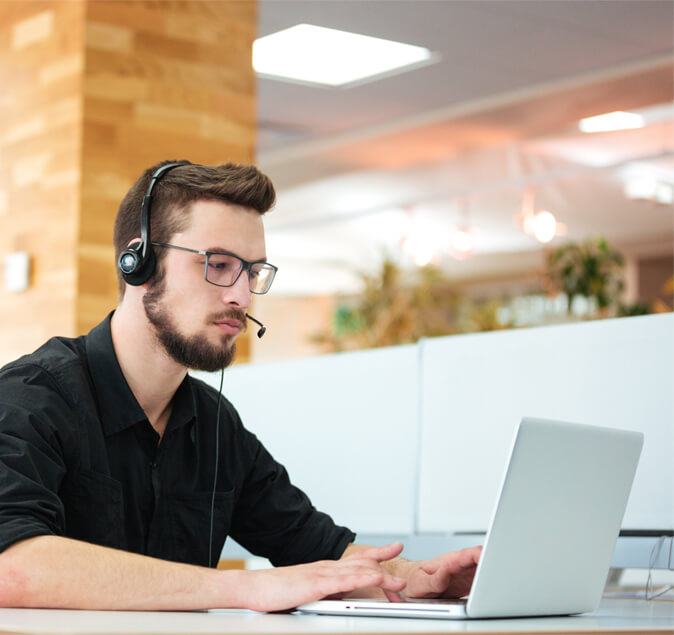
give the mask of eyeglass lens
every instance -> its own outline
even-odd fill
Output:
[[[244,264],[241,260],[234,256],[225,254],[209,254],[206,266],[206,280],[211,283],[220,286],[231,286],[235,283],[242,271]],[[250,291],[256,293],[265,293],[271,285],[274,275],[274,269],[266,263],[252,263],[249,268],[248,275]]]

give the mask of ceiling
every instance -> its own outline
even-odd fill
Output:
[[[601,234],[628,255],[671,253],[674,227],[672,207],[628,199],[623,192],[627,177],[645,174],[674,185],[673,41],[674,5],[668,1],[632,0],[515,0],[368,0],[310,1],[260,0],[259,35],[264,35],[304,22],[428,47],[438,59],[433,64],[348,88],[316,87],[258,78],[258,164],[276,183],[279,203],[266,219],[268,257],[280,268],[274,292],[289,294],[325,294],[358,290],[358,271],[372,271],[386,252],[413,267],[400,248],[405,236],[417,235],[435,250],[434,261],[456,279],[497,277],[522,273],[538,265],[542,247],[515,223],[526,191],[535,191],[535,207],[549,209],[567,228],[567,235],[554,238],[550,246]],[[617,110],[639,110],[647,118],[645,128],[586,135],[577,131],[578,119]],[[448,247],[453,229],[470,225],[475,238],[475,255],[462,261],[453,258]]]

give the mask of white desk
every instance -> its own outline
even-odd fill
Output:
[[[574,617],[460,621],[449,621],[414,619],[260,614],[244,611],[189,612],[115,612],[14,609],[0,609],[0,634],[121,634],[166,634],[197,635],[209,633],[238,633],[250,635],[303,634],[320,635],[338,633],[387,635],[397,633],[448,633],[461,632],[494,634],[499,633],[573,633],[577,635],[593,633],[615,634],[629,632],[642,634],[674,632],[674,602],[605,599],[595,613]]]

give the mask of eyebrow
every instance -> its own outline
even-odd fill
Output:
[[[204,251],[211,253],[220,253],[226,255],[231,255],[243,260],[247,262],[266,262],[266,255],[262,257],[251,260],[247,260],[243,258],[238,254],[222,247],[216,246],[208,247],[202,251]]]

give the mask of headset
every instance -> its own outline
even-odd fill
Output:
[[[143,198],[141,212],[141,242],[132,244],[121,253],[118,260],[118,266],[124,280],[132,286],[139,286],[147,282],[154,272],[156,267],[156,257],[151,245],[150,224],[150,211],[152,199],[152,191],[158,181],[170,170],[183,165],[189,165],[189,162],[174,162],[160,166],[153,174],[146,193]]]

